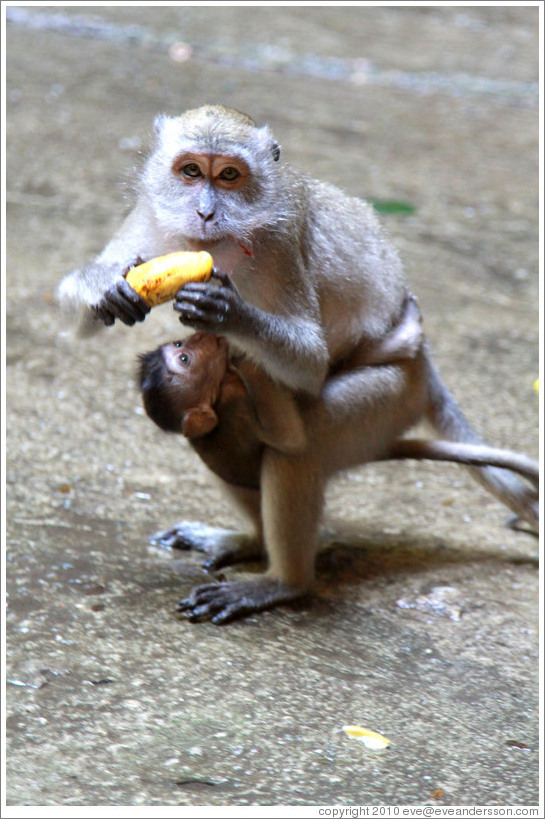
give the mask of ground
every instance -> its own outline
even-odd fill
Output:
[[[469,417],[490,443],[538,454],[538,370],[538,8],[525,6],[461,7],[271,7],[97,6],[10,7],[7,29],[7,456],[7,715],[6,797],[8,806],[95,806],[538,805],[538,539],[505,526],[510,513],[454,465],[384,464],[355,469],[336,478],[329,490],[325,524],[333,542],[319,558],[317,594],[308,605],[286,606],[224,627],[189,623],[175,615],[175,603],[205,578],[199,557],[150,548],[147,536],[181,518],[238,527],[235,512],[184,441],[161,434],[144,416],[134,380],[137,354],[181,333],[171,306],[158,307],[141,327],[114,327],[89,341],[73,343],[52,296],[60,278],[99,251],[130,207],[134,179],[157,112],[177,113],[205,102],[225,102],[271,125],[290,163],[372,201],[410,204],[381,216],[402,254],[440,370]],[[346,724],[360,724],[391,739],[387,751],[371,751],[342,732]]]

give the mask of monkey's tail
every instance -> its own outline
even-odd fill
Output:
[[[384,460],[397,459],[410,459],[454,462],[469,466],[491,466],[500,467],[520,474],[537,488],[539,487],[539,463],[523,454],[484,445],[448,441],[413,438],[403,438],[396,441],[384,456]]]
[[[441,378],[427,350],[426,356],[429,391],[427,418],[436,431],[450,441],[474,444],[484,444],[483,440],[472,427]],[[469,468],[471,474],[488,491],[512,510],[519,518],[525,520],[534,530],[539,531],[539,494],[537,488],[530,487],[511,471],[491,466]]]

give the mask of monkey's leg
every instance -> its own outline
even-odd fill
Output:
[[[263,558],[263,540],[259,507],[260,500],[258,491],[234,486],[221,481],[222,485],[242,512],[250,519],[253,528],[247,533],[215,527],[192,521],[181,521],[165,531],[155,533],[150,539],[150,543],[167,548],[200,551],[208,556],[203,565],[206,570],[216,570],[235,563]]]
[[[360,369],[330,379],[323,390],[324,400],[314,402],[303,412],[310,442],[304,454],[289,454],[266,448],[263,457],[261,481],[263,531],[269,562],[268,571],[260,578],[197,587],[177,608],[194,620],[208,619],[218,624],[304,596],[312,589],[325,482],[328,475],[347,466],[373,459],[390,447],[391,442],[422,415],[426,403],[420,364],[416,361],[397,366]]]
[[[323,503],[323,486],[320,464],[307,456],[293,456],[267,449],[263,455],[262,474],[262,514],[265,540],[269,559],[269,570],[260,578],[203,585],[195,588],[187,599],[180,602],[178,609],[194,621],[210,619],[214,624],[222,624],[242,616],[287,602],[306,595],[312,587],[321,511]]]
[[[370,462],[385,456],[393,442],[422,418],[426,409],[427,391],[422,365],[422,356],[396,364],[364,368],[341,373],[325,382],[320,401],[310,406],[304,413],[305,422],[309,428],[310,447],[320,452],[322,467],[326,475],[354,466]]]
[[[415,357],[421,349],[424,336],[422,324],[422,318],[417,300],[412,294],[408,294],[404,305],[404,309],[397,325],[382,339],[371,346],[363,345],[363,357],[356,349],[356,356],[360,361],[360,365],[368,366],[392,363],[401,359]]]

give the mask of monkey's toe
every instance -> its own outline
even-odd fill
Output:
[[[176,610],[184,615],[191,622],[198,622],[208,620],[217,625],[227,623],[255,612],[261,611],[306,595],[305,590],[271,578],[261,578],[257,580],[239,581],[204,585],[194,588],[189,597],[179,602]]]
[[[234,536],[237,532],[207,526],[198,522],[182,521],[163,531],[157,532],[150,537],[150,543],[166,548],[173,548],[183,550],[193,550],[208,553],[214,553],[218,544],[228,536]]]
[[[193,550],[206,554],[208,558],[203,565],[207,571],[214,571],[226,566],[249,560],[260,559],[263,555],[263,548],[259,541],[252,537],[235,531],[208,526],[198,522],[182,521],[169,529],[155,533],[149,539],[150,543],[163,549]]]

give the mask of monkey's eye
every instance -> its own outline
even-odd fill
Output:
[[[188,163],[181,168],[182,173],[187,177],[192,178],[197,178],[202,176],[201,169],[197,163]]]
[[[180,341],[176,341],[173,343],[176,348],[179,348],[183,346],[183,341],[179,340]]]
[[[180,362],[185,365],[189,364],[190,358],[189,360],[189,355],[186,353],[181,353],[179,357]]]
[[[230,166],[223,169],[219,175],[219,178],[225,181],[229,182],[234,181],[240,177],[240,173],[238,169],[232,166]]]

